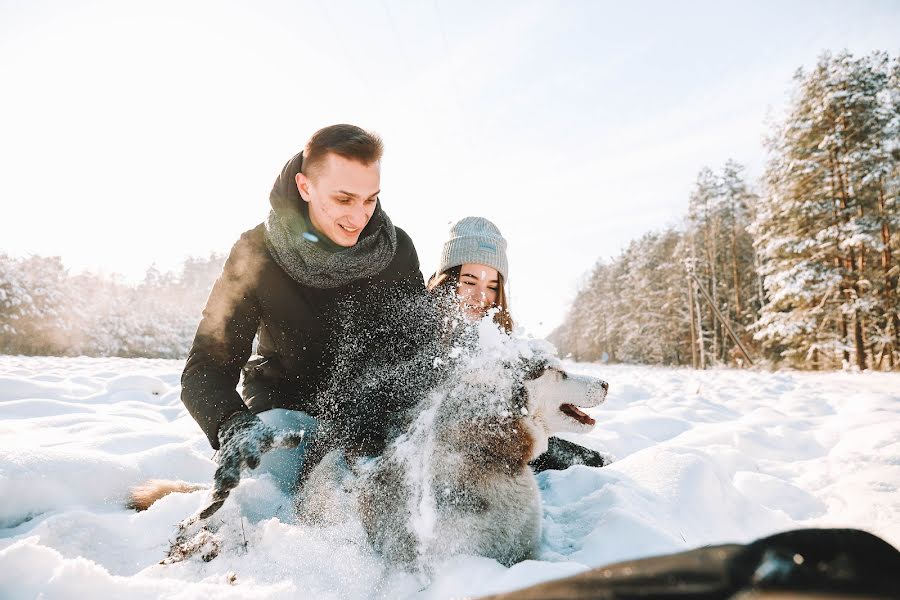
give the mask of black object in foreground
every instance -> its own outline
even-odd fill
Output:
[[[572,577],[548,582],[513,592],[487,597],[482,600],[573,600],[582,599],[619,600],[640,598],[693,599],[779,599],[794,598],[830,600],[900,598],[900,552],[882,539],[863,531],[852,529],[802,529],[776,534],[745,545],[733,544],[698,548],[687,552],[628,561],[594,569]]]
[[[585,465],[591,467],[603,467],[611,461],[598,452],[558,437],[550,437],[548,441],[548,450],[529,463],[535,473],[547,470],[564,470],[574,465]]]

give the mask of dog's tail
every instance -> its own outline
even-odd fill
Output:
[[[174,492],[181,493],[187,493],[206,488],[206,486],[180,481],[169,480],[151,479],[130,489],[126,507],[138,511],[142,511],[147,509],[158,500],[167,495]]]

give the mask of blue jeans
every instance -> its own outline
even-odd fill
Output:
[[[267,473],[271,476],[276,485],[286,494],[293,494],[303,465],[304,454],[317,430],[317,420],[304,412],[278,408],[261,411],[257,415],[263,422],[277,430],[305,431],[303,442],[298,447],[291,449],[277,448],[263,454],[259,467],[250,471],[254,477]]]

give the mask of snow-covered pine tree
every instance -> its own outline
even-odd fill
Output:
[[[624,262],[627,268],[620,287],[623,291],[624,306],[628,308],[627,328],[621,340],[619,351],[622,360],[642,363],[675,365],[686,364],[690,359],[690,329],[689,308],[683,297],[684,270],[680,261],[674,260],[681,245],[681,234],[672,228],[661,232],[647,234],[628,248]]]
[[[729,159],[718,174],[707,167],[701,169],[689,200],[688,214],[685,224],[685,253],[683,259],[686,266],[697,278],[731,328],[741,337],[746,339],[743,329],[756,319],[760,304],[757,292],[758,278],[752,241],[748,229],[756,199],[742,175],[743,166]],[[735,357],[735,344],[709,304],[696,288],[692,301],[695,307],[695,332],[701,366],[728,362]]]
[[[694,274],[710,294],[714,302],[718,307],[719,263],[717,250],[721,226],[719,205],[721,197],[720,180],[710,168],[704,167],[699,173],[693,190],[689,199],[686,232],[689,252],[688,263]],[[698,302],[698,342],[700,349],[702,367],[720,361],[720,352],[723,348],[722,339],[722,329],[710,307],[702,302]]]
[[[878,201],[878,219],[881,235],[880,271],[872,280],[881,299],[878,318],[875,322],[872,338],[879,349],[874,368],[881,368],[887,357],[886,366],[892,371],[900,362],[900,297],[897,290],[900,267],[897,263],[897,248],[900,243],[900,208],[898,200],[900,196],[900,55],[888,63],[887,85],[878,98],[885,116],[883,134],[883,158],[870,175],[876,182]]]
[[[722,197],[721,208],[726,238],[724,250],[724,257],[729,264],[727,284],[731,291],[729,301],[734,300],[729,315],[733,323],[743,328],[755,321],[761,307],[760,296],[756,293],[759,283],[752,237],[748,229],[751,223],[758,197],[749,187],[743,176],[744,166],[732,160],[728,160],[723,167],[721,173],[721,185]]]
[[[870,350],[867,340],[876,323],[886,321],[872,288],[871,276],[874,254],[881,249],[881,223],[877,217],[879,193],[885,178],[872,175],[888,169],[884,135],[890,119],[881,98],[888,84],[887,56],[879,52],[857,60],[845,52],[835,56],[825,53],[811,72],[797,71],[789,112],[783,123],[776,125],[767,143],[770,155],[765,177],[768,190],[754,224],[756,244],[764,260],[762,270],[769,299],[757,323],[757,337],[773,353],[796,362],[810,359],[814,366],[832,366],[836,355],[847,365],[852,355],[857,368],[866,369]]]

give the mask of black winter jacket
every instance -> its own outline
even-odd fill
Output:
[[[182,375],[182,401],[207,436],[213,448],[218,449],[218,429],[227,418],[241,410],[260,411],[278,407],[301,410],[320,417],[324,410],[321,398],[324,388],[336,386],[330,379],[345,350],[357,355],[392,347],[392,329],[383,325],[384,315],[396,316],[406,298],[425,295],[417,254],[410,237],[397,227],[397,250],[392,262],[378,275],[335,288],[321,289],[300,284],[289,276],[274,260],[266,247],[264,226],[260,225],[243,234],[232,250],[208,300]],[[262,395],[251,399],[249,408],[236,389],[242,369],[250,359],[253,339],[259,333],[258,353],[267,361],[253,371],[261,374],[280,393]]]

